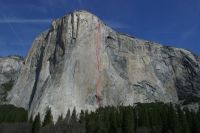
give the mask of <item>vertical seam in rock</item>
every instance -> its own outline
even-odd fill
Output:
[[[98,105],[100,101],[99,93],[99,89],[100,75],[100,69],[99,54],[99,47],[100,49],[99,44],[99,39],[100,25],[99,21],[98,20],[97,25],[96,40],[96,68],[97,72],[96,87],[96,97]]]
[[[74,34],[74,13],[71,14],[71,19],[72,31],[72,37],[71,44],[73,44]]]
[[[42,51],[40,52],[41,54],[37,63],[35,73],[35,80],[31,95],[29,102],[29,110],[30,108],[35,95],[37,89],[38,79],[39,81],[39,76],[41,71],[43,60],[44,53],[45,47],[43,46],[41,46],[40,50]]]
[[[77,25],[76,34],[76,38],[78,38],[79,28],[80,16],[79,14],[77,17]]]

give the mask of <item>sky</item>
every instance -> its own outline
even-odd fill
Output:
[[[164,45],[187,49],[200,56],[200,0],[0,0],[0,56],[15,55],[26,56],[30,47],[31,47],[33,40],[43,31],[49,28],[52,20],[63,16],[75,10],[86,10],[96,15],[108,25],[117,31],[128,34],[135,37],[159,43]]]

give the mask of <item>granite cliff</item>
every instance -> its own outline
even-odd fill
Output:
[[[55,120],[61,114],[65,115],[68,109],[73,109],[75,106],[77,111],[84,109],[93,110],[100,106],[115,105],[127,105],[139,102],[153,102],[157,101],[170,102],[177,102],[191,97],[200,97],[200,58],[188,51],[183,49],[164,46],[156,43],[143,40],[123,34],[117,32],[107,26],[93,14],[85,11],[76,11],[52,22],[52,26],[36,38],[26,58],[16,83],[7,98],[11,103],[17,106],[23,107],[29,111],[29,113],[34,115],[40,112],[43,118],[46,108],[50,107]]]
[[[6,98],[8,93],[12,88],[13,85],[17,79],[18,76],[20,72],[21,67],[23,63],[23,59],[21,57],[15,56],[10,56],[6,57],[0,57],[0,103],[6,103]]]

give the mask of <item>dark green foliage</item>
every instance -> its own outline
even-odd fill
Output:
[[[85,128],[85,124],[77,122],[73,123],[74,124],[70,123],[69,123],[65,121],[60,121],[55,124],[56,125],[51,124],[44,126],[46,127],[41,128],[40,132],[38,133],[86,133]]]
[[[180,106],[176,106],[171,104],[157,103],[150,103],[146,104],[139,104],[135,107],[130,106],[126,107],[121,106],[119,107],[110,107],[100,108],[95,111],[88,114],[86,111],[85,114],[86,132],[89,133],[140,133],[138,132],[146,133],[144,132],[151,133],[200,133],[200,110],[196,113],[192,111],[186,110],[182,110]],[[83,117],[80,118],[83,119]]]
[[[76,123],[77,122],[77,118],[76,109],[74,108],[70,119],[70,123]]]
[[[35,117],[35,118],[32,125],[32,133],[38,133],[41,127],[41,123],[40,114],[37,114]]]
[[[185,113],[181,108],[180,106],[177,106],[178,121],[180,128],[180,132],[183,133],[192,133],[190,131],[188,122],[186,118]]]
[[[0,87],[2,90],[1,94],[0,92],[1,97],[0,101],[3,102],[5,102],[9,91],[12,89],[14,82],[15,81],[10,80],[10,81],[1,85]]]
[[[135,125],[134,120],[134,115],[133,108],[132,107],[128,107],[124,109],[123,110],[122,126],[122,133],[134,133],[134,123]]]
[[[29,123],[33,123],[33,116],[31,115],[29,119]]]
[[[84,111],[81,111],[79,121],[81,123],[85,123],[85,115]]]
[[[136,106],[132,106],[106,107],[102,107],[98,108],[95,112],[82,111],[78,116],[74,107],[74,109],[71,114],[69,109],[64,119],[62,115],[58,118],[58,121],[53,125],[53,118],[51,114],[51,109],[47,109],[45,117],[42,128],[41,125],[40,115],[38,114],[33,121],[31,116],[28,124],[27,116],[27,112],[22,116],[24,110],[13,107],[15,106],[7,105],[0,108],[0,117],[3,118],[2,114],[6,114],[7,111],[9,115],[2,119],[2,122],[22,122],[22,119],[25,123],[25,127],[19,123],[16,125],[11,125],[9,126],[15,128],[21,133],[25,132],[29,133],[28,130],[31,129],[30,125],[32,124],[32,133],[200,133],[200,109],[196,112],[189,110],[186,108],[182,109],[179,105],[159,103],[148,103],[144,104],[137,104]],[[8,126],[4,127],[4,125],[2,131],[11,131],[15,133],[15,130],[11,129],[7,129]],[[23,131],[18,127],[24,127]],[[0,123],[0,132],[2,127]],[[11,114],[15,111],[15,115]],[[12,109],[11,113],[8,112]],[[18,112],[16,110],[22,110]]]
[[[2,89],[7,92],[11,90],[13,86],[14,82],[15,81],[10,80],[9,82],[2,84]]]
[[[0,133],[31,133],[31,124],[27,123],[4,123],[0,124]]]
[[[44,118],[44,120],[42,124],[43,127],[47,125],[48,124],[52,124],[53,122],[53,117],[51,113],[51,109],[49,107],[46,112],[46,114]]]
[[[57,123],[63,121],[64,121],[63,116],[64,115],[60,115],[58,118]]]
[[[41,129],[39,133],[86,133],[85,128],[85,123],[83,122],[85,118],[84,116],[85,116],[84,112],[82,111],[81,115],[83,116],[79,116],[83,118],[83,121],[81,120],[78,121],[75,108],[74,109],[71,116],[70,115],[70,110],[68,110],[66,117],[64,119],[61,117],[59,117],[59,118],[55,125],[51,124],[49,124],[42,128]]]
[[[200,97],[193,96],[189,96],[189,98],[188,96],[186,100],[184,100],[183,105],[185,105],[193,103],[200,103]]]
[[[68,123],[70,119],[70,110],[68,109],[67,113],[64,119],[64,121],[66,121]]]
[[[187,116],[188,122],[190,125],[190,129],[191,133],[200,133],[200,125],[199,112],[197,114],[194,112],[188,112]]]
[[[0,105],[0,123],[6,122],[6,123],[21,122],[26,122],[28,118],[28,114],[27,111],[26,111],[22,108],[18,108],[12,105]]]
[[[19,108],[12,105],[0,105],[0,133],[30,133],[31,131],[31,124],[27,123],[28,115],[27,111],[22,108]]]

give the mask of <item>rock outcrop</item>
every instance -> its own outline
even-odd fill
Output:
[[[182,99],[192,96],[200,97],[200,58],[187,50],[165,46],[155,43],[139,39],[126,35],[117,32],[107,26],[94,15],[85,11],[77,11],[53,21],[51,28],[44,32],[34,41],[23,66],[19,77],[13,89],[7,98],[12,104],[23,107],[29,110],[29,114],[36,115],[39,111],[43,117],[47,107],[50,107],[55,120],[61,114],[65,115],[68,109],[72,109],[75,107],[78,112],[82,109],[95,110],[98,106],[117,105],[131,105],[137,102],[152,102],[156,101],[171,102],[177,102]]]
[[[23,59],[21,57],[13,56],[9,56],[7,57],[0,57],[0,103],[5,103],[6,101],[7,94],[10,89],[12,89],[12,86],[15,81],[16,81],[20,71],[20,69],[23,63]]]

